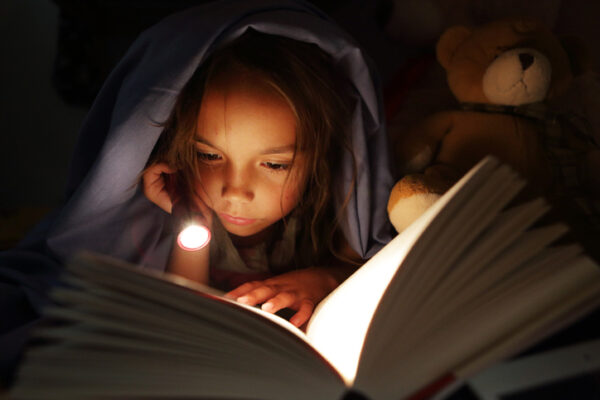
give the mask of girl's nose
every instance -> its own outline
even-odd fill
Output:
[[[252,201],[254,197],[254,193],[251,187],[251,178],[243,171],[241,171],[232,167],[229,167],[224,177],[221,196],[228,200],[239,202],[248,202]]]

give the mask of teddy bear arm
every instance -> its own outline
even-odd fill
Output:
[[[459,172],[453,168],[449,166],[441,164],[435,164],[425,169],[423,173],[408,174],[398,181],[392,190],[388,203],[388,214],[392,224],[399,233],[405,229],[439,199],[439,197],[449,189],[460,177]]]
[[[388,201],[387,210],[390,221],[398,233],[402,232],[431,206],[440,196],[436,193],[429,192],[423,179],[423,174],[413,174],[407,175],[397,182],[393,188]]]
[[[396,158],[396,165],[400,165],[400,173],[405,174],[423,171],[432,161],[444,136],[452,129],[453,123],[453,113],[449,112],[440,112],[432,115],[415,125],[402,135],[400,135],[393,142]]]

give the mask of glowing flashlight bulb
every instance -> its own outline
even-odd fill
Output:
[[[208,244],[210,240],[211,236],[209,229],[202,225],[195,224],[191,224],[181,231],[177,237],[177,241],[180,247],[185,250],[190,251],[200,250]]]

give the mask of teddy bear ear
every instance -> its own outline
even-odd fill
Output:
[[[512,24],[514,31],[520,34],[530,34],[541,28],[542,24],[538,20],[531,18],[521,18],[515,20]]]
[[[446,69],[447,69],[453,55],[456,50],[467,38],[471,36],[472,31],[467,27],[458,25],[449,28],[441,35],[437,43],[436,50],[436,55],[439,63]]]

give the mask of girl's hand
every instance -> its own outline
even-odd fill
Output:
[[[143,194],[152,202],[168,213],[172,213],[173,202],[167,190],[164,174],[171,174],[176,171],[165,163],[158,163],[151,166],[144,172],[142,177],[143,185]]]
[[[253,306],[262,303],[261,309],[273,313],[285,308],[290,308],[297,311],[290,319],[291,324],[299,327],[308,321],[316,305],[327,295],[340,284],[333,271],[327,268],[312,267],[301,270],[291,271],[263,281],[257,281],[247,282],[225,295],[238,301],[238,302]]]

